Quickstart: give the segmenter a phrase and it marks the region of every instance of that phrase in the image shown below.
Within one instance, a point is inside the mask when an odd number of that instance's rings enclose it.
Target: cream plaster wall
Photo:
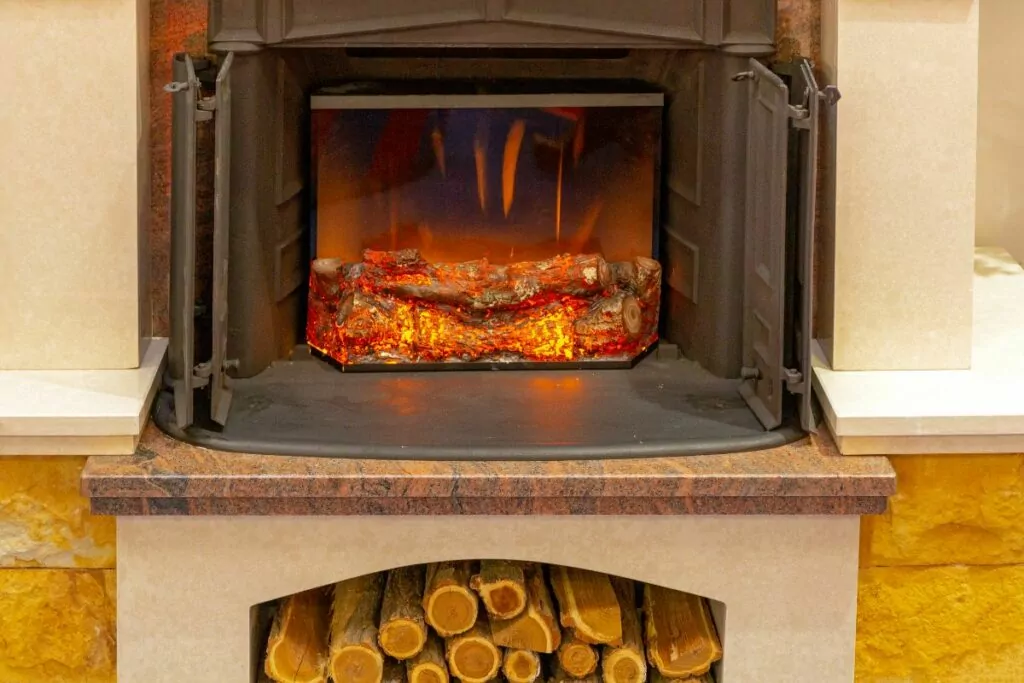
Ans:
[[[765,680],[765,672],[789,683],[849,683],[853,678],[859,524],[858,517],[391,517],[123,517],[118,519],[118,679],[120,683],[173,683],[196,678],[224,683],[250,683],[250,607],[290,593],[382,569],[444,559],[501,558],[544,561],[594,569],[697,593],[725,603],[724,660],[718,683],[746,683]]]
[[[1021,31],[1024,26],[1024,4],[1018,0],[984,0],[981,8],[980,29],[981,43],[979,75],[979,148],[977,231],[977,243],[981,246],[1003,246],[1019,261],[1024,261],[1024,86],[1018,69],[1021,53]]]
[[[822,0],[822,67],[830,82],[837,83],[844,96],[838,107],[838,129],[835,147],[834,307],[823,328],[832,328],[831,344],[825,344],[835,370],[961,369],[969,367],[971,356],[972,261],[974,240],[977,123],[978,0]]]
[[[0,188],[0,356],[0,369],[97,369],[137,367],[140,353],[140,216],[149,211],[146,199],[147,64],[148,4],[147,0],[65,0],[57,1],[0,1],[0,43],[7,53],[24,57],[6,62],[0,73],[4,101],[0,105],[0,163],[4,171]]]

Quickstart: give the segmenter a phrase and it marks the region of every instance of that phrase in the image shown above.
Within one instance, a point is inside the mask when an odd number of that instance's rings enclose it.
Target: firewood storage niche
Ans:
[[[810,63],[770,64],[776,7],[772,0],[709,0],[579,3],[560,0],[365,4],[311,0],[213,0],[210,57],[175,56],[172,209],[172,337],[166,389],[157,402],[157,422],[174,436],[228,450],[323,456],[482,459],[624,457],[724,452],[778,445],[813,427],[809,362],[818,125],[837,99],[818,89]],[[212,138],[214,173],[197,181],[197,161]],[[212,207],[196,204],[212,185]]]
[[[256,683],[425,683],[506,681],[516,683],[687,681],[691,683],[720,682],[726,610],[722,603],[683,591],[590,570],[542,563],[495,560],[439,562],[406,566],[360,576],[259,604],[252,609],[252,660]]]

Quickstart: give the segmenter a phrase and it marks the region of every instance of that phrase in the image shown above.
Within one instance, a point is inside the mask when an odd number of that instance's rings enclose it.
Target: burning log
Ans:
[[[407,661],[407,671],[409,683],[449,683],[449,676],[447,666],[444,657],[444,646],[440,638],[435,634],[431,633],[428,637],[426,644],[419,654],[412,659]]]
[[[382,574],[371,574],[340,582],[334,588],[330,642],[329,672],[334,680],[350,683],[382,683],[384,660],[377,643],[377,621],[383,587]]]
[[[518,563],[501,560],[482,560],[479,574],[473,575],[469,585],[479,594],[488,614],[499,619],[510,619],[520,614],[526,606],[527,599],[523,569]]]
[[[293,595],[283,600],[273,622],[268,643],[264,669],[268,678],[279,683],[326,683],[327,675],[328,632],[329,628],[328,597],[320,588]]]
[[[378,642],[385,653],[398,660],[406,660],[418,654],[426,644],[427,634],[423,606],[424,571],[422,565],[391,570],[388,574],[382,604]]]
[[[311,276],[307,337],[310,345],[342,363],[365,362],[431,362],[493,360],[551,361],[596,358],[627,358],[638,354],[655,341],[660,300],[660,266],[651,259],[638,259],[628,264],[609,264],[599,255],[565,255],[544,260],[495,266],[485,260],[432,264],[423,261],[415,249],[385,252],[367,251],[361,264],[341,265],[329,259],[318,260]]]
[[[468,561],[445,562],[428,565],[423,603],[426,621],[442,637],[456,636],[469,630],[477,623],[478,611],[478,602],[476,594],[469,587],[470,578],[473,573],[473,563]]]
[[[560,666],[565,672],[575,678],[584,678],[596,671],[599,661],[598,653],[595,647],[579,638],[578,634],[570,630],[563,634],[561,645],[557,652],[557,659]]]
[[[533,683],[539,679],[542,671],[540,658],[538,654],[529,650],[513,649],[508,649],[505,653],[502,668],[502,672],[509,683]]]
[[[551,571],[552,585],[559,604],[561,625],[574,630],[577,638],[586,643],[620,645],[622,641],[621,613],[617,597],[608,575],[587,570],[557,566],[552,566]]]
[[[647,678],[647,664],[645,660],[641,624],[636,604],[635,586],[632,581],[619,577],[612,577],[611,581],[619,602],[622,618],[622,646],[604,646],[602,656],[602,670],[604,683],[643,683]]]
[[[508,620],[490,619],[492,637],[495,644],[504,647],[544,653],[553,653],[561,644],[561,633],[555,616],[553,603],[540,566],[532,564],[524,566],[524,577],[527,595],[526,608],[517,616]]]
[[[446,654],[451,675],[459,679],[464,683],[486,683],[497,676],[502,660],[501,653],[492,641],[487,624],[481,614],[471,629],[462,634],[448,639],[446,643]]]
[[[722,659],[722,648],[706,601],[699,596],[650,585],[644,585],[645,632],[648,661],[665,677],[674,679],[699,676],[708,672],[712,663]]]

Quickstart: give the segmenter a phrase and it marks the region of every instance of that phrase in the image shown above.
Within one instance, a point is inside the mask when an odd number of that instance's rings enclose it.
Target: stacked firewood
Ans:
[[[427,683],[506,681],[510,683],[570,683],[712,682],[710,668],[723,654],[707,602],[699,596],[645,584],[582,569],[487,559],[479,562],[461,561],[411,566],[343,581],[327,589],[317,589],[283,598],[275,616],[268,643],[264,669],[268,679],[282,683]]]

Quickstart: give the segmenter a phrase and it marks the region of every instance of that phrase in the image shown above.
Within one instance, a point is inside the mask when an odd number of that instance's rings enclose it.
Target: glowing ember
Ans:
[[[313,262],[310,286],[307,338],[310,345],[341,364],[451,362],[551,362],[600,359],[625,360],[639,354],[656,340],[661,271],[657,262],[646,258],[610,264],[597,255],[564,255],[543,261],[496,265],[483,260],[456,263],[428,263],[414,250],[383,252],[367,251],[361,264],[345,264],[337,259],[320,259]]]

